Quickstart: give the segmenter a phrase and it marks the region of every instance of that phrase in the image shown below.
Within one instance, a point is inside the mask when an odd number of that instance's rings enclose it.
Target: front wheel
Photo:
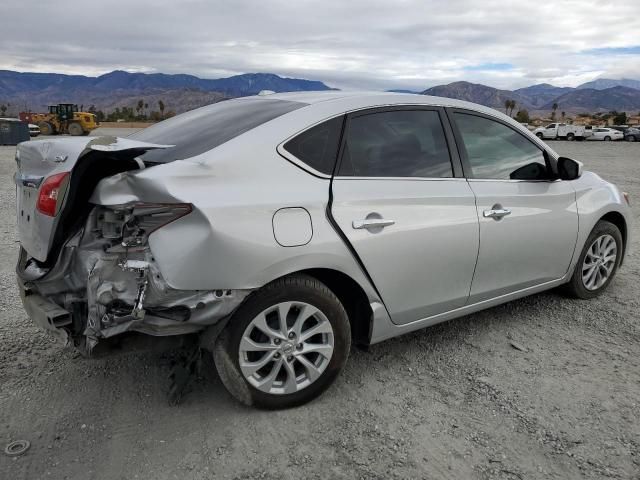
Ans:
[[[577,298],[588,299],[599,295],[605,290],[616,274],[622,255],[624,246],[621,233],[617,226],[607,221],[600,221],[596,225],[586,241],[571,279],[567,286],[568,293]]]
[[[543,134],[539,132],[540,133],[536,133],[536,135],[539,139],[543,139]]]
[[[630,135],[626,137],[626,140],[630,142],[634,142],[636,141],[636,137],[634,135]]]
[[[304,275],[294,275],[274,281],[250,295],[233,315],[228,324],[216,341],[214,349],[214,361],[222,382],[230,393],[242,403],[268,409],[286,408],[301,405],[317,397],[329,387],[342,370],[347,360],[351,342],[350,327],[346,312],[339,300],[326,286],[314,278]]]
[[[609,136],[605,136],[604,139],[604,141],[611,141],[611,137]]]

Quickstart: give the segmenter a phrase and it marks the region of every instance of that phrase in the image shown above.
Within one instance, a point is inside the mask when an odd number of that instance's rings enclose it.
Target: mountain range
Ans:
[[[24,73],[0,69],[0,104],[12,104],[7,113],[15,113],[19,110],[43,111],[48,104],[67,102],[83,105],[87,110],[92,104],[99,110],[110,111],[118,107],[133,106],[140,100],[151,106],[150,110],[154,109],[160,99],[168,109],[179,113],[226,98],[258,94],[262,90],[271,90],[276,92],[332,90],[321,81],[282,77],[269,73],[251,73],[216,79],[204,79],[188,74],[132,73],[118,70],[96,77],[50,73]],[[640,81],[631,79],[599,79],[574,87],[559,87],[544,83],[513,90],[503,90],[484,85],[461,81],[432,87],[420,92],[413,92],[409,90],[391,90],[405,93],[419,93],[465,100],[502,110],[506,100],[516,100],[516,111],[523,108],[534,114],[543,114],[550,111],[556,103],[559,111],[570,113],[592,113],[616,110],[636,114],[640,109]]]
[[[539,84],[514,90],[502,90],[487,86],[463,81],[432,87],[420,93],[464,100],[503,110],[507,99],[516,101],[516,111],[523,108],[534,114],[543,114],[553,109],[555,103],[559,111],[564,111],[568,113],[591,113],[615,111],[625,111],[631,114],[637,114],[640,110],[640,81],[626,80],[620,81],[605,79],[601,79],[575,87],[558,87],[548,84]],[[638,88],[629,87],[633,82],[638,83]],[[622,82],[626,85],[617,85],[616,82]]]
[[[252,73],[217,79],[203,79],[195,76],[183,74],[159,74],[131,73],[118,70],[96,77],[50,73],[24,73],[5,70],[0,70],[0,103],[11,103],[21,110],[26,109],[37,111],[45,109],[46,105],[65,102],[81,104],[87,108],[91,105],[95,105],[97,109],[109,110],[122,105],[131,105],[141,99],[146,103],[154,104],[159,100],[163,100],[168,110],[173,110],[178,113],[225,98],[254,95],[265,89],[280,92],[330,90],[331,88],[319,81],[282,77],[269,73]]]

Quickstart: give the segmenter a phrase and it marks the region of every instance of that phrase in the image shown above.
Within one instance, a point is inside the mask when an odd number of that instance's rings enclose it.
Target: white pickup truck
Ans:
[[[541,139],[565,139],[570,141],[573,140],[583,140],[592,135],[592,130],[583,126],[572,125],[563,123],[553,123],[543,127],[539,127],[532,132]]]

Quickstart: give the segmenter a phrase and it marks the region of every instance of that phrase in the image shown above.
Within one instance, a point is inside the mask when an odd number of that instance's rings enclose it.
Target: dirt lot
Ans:
[[[636,209],[633,250],[610,289],[601,298],[590,301],[569,300],[554,292],[541,294],[380,344],[365,352],[354,349],[344,375],[322,398],[302,408],[272,413],[243,408],[230,398],[213,372],[208,372],[179,407],[168,407],[165,395],[168,367],[162,365],[160,353],[139,353],[113,358],[88,360],[54,343],[28,321],[20,305],[13,272],[17,246],[14,218],[13,148],[0,147],[0,159],[0,437],[1,446],[15,439],[29,439],[32,448],[23,456],[13,459],[0,454],[0,479],[74,478],[81,479],[330,478],[539,479],[600,478],[640,478],[640,220]],[[558,152],[585,161],[586,167],[617,183],[640,205],[640,143],[552,143]],[[512,348],[510,338],[527,348],[526,353]]]

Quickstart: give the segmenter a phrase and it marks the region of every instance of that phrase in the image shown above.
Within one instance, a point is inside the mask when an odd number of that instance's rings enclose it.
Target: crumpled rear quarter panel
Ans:
[[[276,144],[283,138],[282,129],[273,125],[277,120],[224,144],[211,151],[187,161],[178,161],[135,172],[128,172],[105,179],[98,185],[91,202],[104,205],[115,205],[133,201],[190,203],[194,206],[192,213],[157,230],[148,238],[151,250],[166,282],[173,288],[186,290],[245,289],[257,288],[286,274],[310,268],[331,268],[349,275],[362,285],[367,293],[376,298],[362,271],[327,219],[326,210],[329,194],[329,180],[315,177],[290,163],[276,152]],[[288,207],[301,207],[307,210],[311,218],[313,234],[309,244],[286,248],[278,244],[274,236],[272,220],[276,210]]]

